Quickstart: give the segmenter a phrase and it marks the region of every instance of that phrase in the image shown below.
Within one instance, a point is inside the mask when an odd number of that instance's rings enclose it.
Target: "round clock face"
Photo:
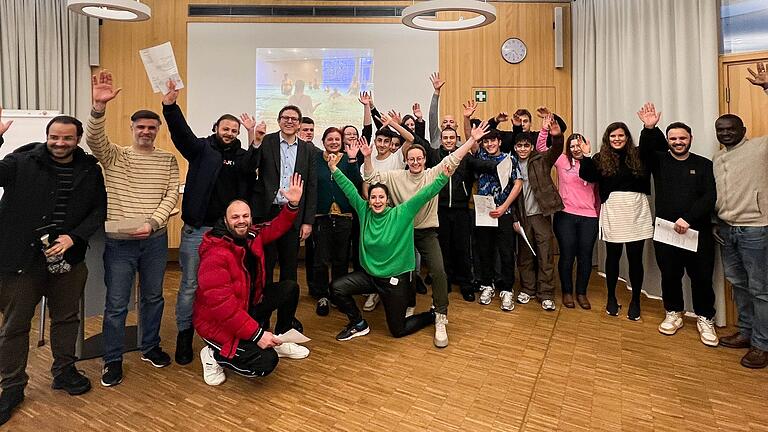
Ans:
[[[510,38],[503,43],[501,49],[501,54],[505,61],[512,64],[517,64],[523,61],[527,54],[527,48],[524,42],[517,38]]]

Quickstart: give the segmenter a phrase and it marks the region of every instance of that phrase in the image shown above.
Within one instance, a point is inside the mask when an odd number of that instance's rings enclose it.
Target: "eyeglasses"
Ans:
[[[300,118],[298,117],[285,116],[281,116],[280,119],[281,120],[287,122],[285,123],[291,122],[295,123],[299,122]]]
[[[426,159],[423,157],[419,157],[415,158],[408,158],[407,161],[408,163],[421,162],[422,162]]]

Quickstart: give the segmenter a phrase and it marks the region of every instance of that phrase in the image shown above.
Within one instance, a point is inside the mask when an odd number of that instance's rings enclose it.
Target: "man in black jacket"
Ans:
[[[666,315],[658,327],[659,332],[666,335],[672,335],[683,326],[684,304],[682,286],[683,273],[687,272],[691,281],[691,291],[694,309],[697,316],[697,327],[702,343],[709,346],[717,346],[719,342],[714,326],[715,306],[715,295],[712,283],[714,263],[714,244],[711,219],[716,200],[716,188],[712,162],[704,157],[691,153],[690,148],[693,137],[689,126],[679,122],[671,123],[666,130],[666,137],[657,126],[661,113],[656,111],[653,104],[647,102],[637,114],[644,124],[640,137],[639,148],[643,162],[654,178],[656,217],[675,223],[674,230],[679,234],[685,234],[690,228],[699,231],[697,252],[693,252],[663,243],[654,240],[656,260],[661,272],[662,294]]]
[[[298,107],[289,105],[279,111],[277,120],[281,131],[265,135],[260,145],[260,156],[251,205],[255,221],[266,222],[275,218],[287,200],[277,192],[280,188],[287,189],[291,176],[296,172],[304,179],[305,191],[299,203],[298,215],[291,230],[285,233],[281,238],[267,246],[265,250],[267,282],[271,281],[275,265],[279,259],[280,269],[280,281],[297,280],[297,259],[300,240],[306,240],[312,232],[317,204],[317,178],[315,160],[317,149],[314,145],[299,138],[298,133],[302,115]]]
[[[4,318],[0,330],[0,425],[8,421],[12,412],[24,399],[24,389],[28,381],[26,369],[31,321],[42,296],[47,296],[51,321],[51,339],[53,387],[77,396],[91,389],[90,380],[75,369],[75,346],[79,325],[79,301],[84,289],[88,271],[84,261],[89,237],[103,225],[106,215],[106,193],[102,174],[95,158],[86,154],[77,146],[83,134],[82,122],[70,116],[57,116],[46,127],[47,142],[24,145],[0,161],[0,187],[5,188],[0,205],[0,312]],[[0,121],[0,144],[4,143],[1,136],[11,124]]]
[[[176,307],[177,337],[175,361],[183,365],[190,363],[193,357],[192,342],[194,331],[192,327],[192,310],[197,284],[199,261],[198,249],[204,233],[208,231],[221,216],[230,202],[235,199],[250,199],[252,180],[258,159],[258,153],[254,148],[242,149],[238,137],[241,123],[238,118],[229,114],[222,115],[212,127],[213,134],[203,138],[197,137],[188,125],[180,108],[176,103],[179,92],[173,82],[168,82],[168,91],[162,99],[163,113],[174,145],[189,164],[183,196],[181,217],[184,222],[179,250],[179,259],[181,270],[181,278]],[[253,134],[253,120],[244,115],[243,119],[248,120],[249,136]]]

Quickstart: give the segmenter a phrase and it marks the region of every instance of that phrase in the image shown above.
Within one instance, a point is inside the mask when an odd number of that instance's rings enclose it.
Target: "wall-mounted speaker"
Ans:
[[[554,29],[555,51],[555,57],[554,61],[555,65],[555,68],[564,68],[563,40],[563,7],[554,7]]]

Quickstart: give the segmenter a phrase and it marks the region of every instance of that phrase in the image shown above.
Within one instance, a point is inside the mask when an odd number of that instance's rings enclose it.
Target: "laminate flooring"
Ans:
[[[706,347],[699,341],[695,319],[685,318],[685,326],[673,337],[661,335],[656,328],[663,316],[662,302],[643,298],[643,321],[633,323],[625,318],[630,293],[619,288],[619,299],[624,305],[620,318],[606,316],[604,311],[605,291],[603,279],[594,273],[589,287],[593,310],[562,308],[558,292],[556,312],[544,312],[535,300],[508,313],[500,311],[498,297],[488,306],[464,302],[457,291],[451,293],[448,331],[451,345],[441,350],[432,345],[433,327],[398,340],[388,334],[381,307],[365,315],[372,328],[370,335],[339,343],[333,338],[347,321],[335,308],[327,318],[314,315],[314,303],[304,287],[297,315],[306,329],[312,354],[305,360],[282,359],[272,376],[250,379],[229,373],[226,382],[216,388],[204,384],[198,353],[203,343],[196,337],[193,364],[156,369],[141,360],[138,351],[125,354],[123,384],[108,389],[100,385],[101,360],[84,360],[77,365],[92,381],[93,391],[75,398],[51,389],[49,346],[37,348],[36,322],[31,335],[26,399],[4,430],[24,432],[65,431],[571,431],[768,431],[768,369],[748,370],[738,363],[745,350]],[[161,332],[163,348],[173,357],[176,331],[174,309],[179,277],[178,267],[170,263],[165,280],[165,311]],[[100,318],[87,319],[87,334],[100,332]],[[431,296],[419,295],[417,311],[429,308]],[[734,329],[719,329],[721,337]]]

